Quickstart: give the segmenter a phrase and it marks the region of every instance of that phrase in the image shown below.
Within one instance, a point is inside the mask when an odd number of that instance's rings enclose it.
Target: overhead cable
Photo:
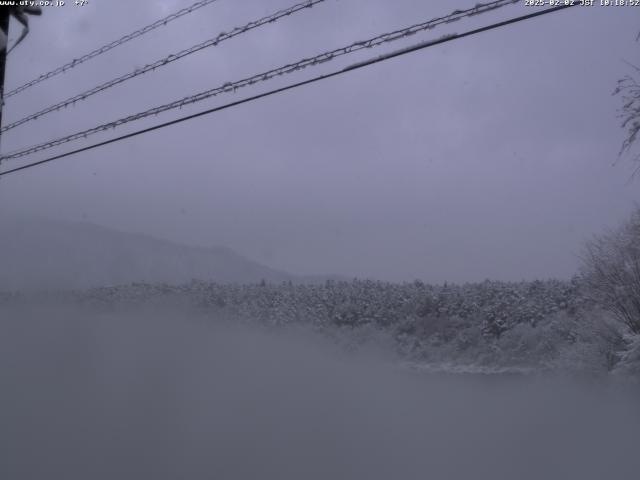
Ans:
[[[171,54],[126,74],[122,75],[83,92],[75,95],[16,121],[8,124],[0,129],[0,133],[7,131],[51,113],[75,104],[105,90],[144,74],[162,67],[201,50],[217,45],[222,42],[259,27],[275,22],[280,19],[311,7],[327,0],[307,0],[303,2],[248,23],[243,26],[234,28],[229,32],[222,32],[215,37],[173,54]]]
[[[418,32],[431,29],[438,25],[455,22],[462,18],[480,14],[509,4],[518,3],[520,0],[499,0],[490,3],[480,4],[466,10],[456,10],[451,14],[367,39],[308,58],[233,82],[226,82],[220,86],[161,105],[141,112],[62,137],[2,155],[0,161],[17,158],[50,148],[79,139],[86,138],[91,135],[119,127],[125,124],[189,105],[225,93],[234,92],[242,88],[280,76],[298,71],[311,66],[315,66],[355,52],[366,48],[370,48],[411,36]]]
[[[35,85],[53,77],[63,73],[85,62],[149,32],[159,27],[167,25],[170,22],[201,8],[219,0],[200,0],[189,6],[156,21],[151,24],[139,29],[94,50],[48,72],[42,74],[28,82],[5,93],[4,98],[6,99],[19,93]]]
[[[445,35],[438,39],[428,42],[424,42],[361,62],[333,72],[265,92],[220,106],[176,119],[100,142],[56,155],[38,161],[0,172],[0,177],[21,171],[73,155],[94,149],[190,120],[253,101],[334,77],[400,56],[458,39],[466,37],[558,11],[577,5],[578,4],[567,4],[534,12],[530,14],[517,17],[465,32],[456,34]]]

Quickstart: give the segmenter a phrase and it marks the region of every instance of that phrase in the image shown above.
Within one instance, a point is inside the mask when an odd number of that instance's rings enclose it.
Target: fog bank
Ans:
[[[628,478],[640,470],[635,441],[640,424],[637,396],[603,385],[593,386],[514,378],[438,378],[385,368],[383,361],[342,356],[336,349],[306,335],[277,335],[209,320],[174,310],[98,313],[73,308],[43,309],[34,306],[0,309],[0,379],[4,388],[0,404],[0,478],[130,479],[293,478],[368,478],[581,479]]]

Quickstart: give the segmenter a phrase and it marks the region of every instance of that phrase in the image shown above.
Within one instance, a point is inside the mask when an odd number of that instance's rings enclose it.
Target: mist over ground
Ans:
[[[275,333],[204,316],[188,308],[163,306],[128,308],[109,312],[91,307],[34,305],[0,307],[0,377],[4,388],[0,402],[0,477],[5,478],[125,479],[226,478],[368,478],[581,479],[632,478],[640,469],[635,440],[640,427],[640,406],[635,389],[598,382],[588,383],[515,377],[449,377],[418,374],[391,368],[386,354],[348,355],[310,333]]]

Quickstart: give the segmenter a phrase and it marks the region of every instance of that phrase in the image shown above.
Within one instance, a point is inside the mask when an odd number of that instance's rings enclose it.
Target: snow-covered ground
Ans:
[[[400,367],[413,371],[427,373],[462,374],[463,375],[530,375],[537,372],[534,368],[516,367],[495,367],[472,364],[458,364],[450,362],[446,363],[424,363],[402,362]]]

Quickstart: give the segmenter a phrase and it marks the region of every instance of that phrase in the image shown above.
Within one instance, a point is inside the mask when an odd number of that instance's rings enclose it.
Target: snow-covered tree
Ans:
[[[622,106],[619,112],[619,116],[622,120],[622,128],[626,130],[626,137],[623,142],[620,154],[629,152],[637,140],[640,133],[640,84],[637,77],[640,73],[640,68],[634,65],[631,65],[635,72],[634,74],[628,75],[619,80],[616,88],[613,94],[622,96]],[[633,157],[633,161],[640,162],[640,152]],[[637,168],[640,169],[640,164]]]
[[[625,323],[633,333],[640,334],[640,208],[636,208],[630,219],[617,229],[596,237],[587,243],[583,257],[583,275],[593,299]]]

